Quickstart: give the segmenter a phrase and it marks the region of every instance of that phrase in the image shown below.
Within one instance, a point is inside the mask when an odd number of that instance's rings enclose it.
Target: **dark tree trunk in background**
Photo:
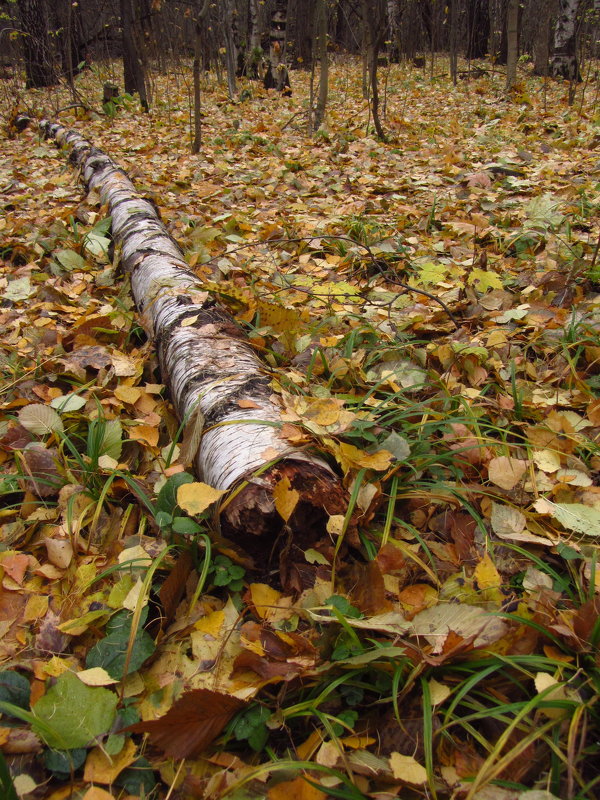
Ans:
[[[539,0],[539,12],[536,24],[533,47],[534,51],[534,74],[541,76],[547,76],[549,69],[550,37],[550,26],[551,4],[550,0]]]
[[[507,65],[508,42],[507,35],[507,17],[509,0],[502,0],[501,21],[501,34],[499,52],[495,54],[495,60],[497,64],[503,65]]]
[[[581,80],[576,53],[577,37],[576,25],[579,0],[559,0],[559,13],[555,28],[554,45],[554,52],[551,63],[551,72],[554,77],[559,77],[577,81]]]
[[[201,93],[200,78],[202,51],[202,32],[209,9],[209,0],[204,0],[202,7],[199,11],[195,23],[194,59],[193,64],[194,100],[194,137],[192,143],[192,153],[196,154],[200,151],[201,143]]]
[[[58,75],[54,64],[50,46],[49,33],[49,17],[47,0],[18,0],[21,28],[23,33],[22,37],[26,76],[26,88],[40,88],[58,84]]]
[[[53,25],[56,29],[56,39],[60,54],[62,70],[68,81],[72,85],[74,77],[81,71],[80,64],[86,60],[86,47],[81,3],[70,0],[53,0]]]
[[[469,60],[485,58],[488,52],[488,44],[490,32],[489,0],[467,0],[467,45],[466,56]]]
[[[457,45],[458,39],[458,12],[455,1],[449,4],[449,34],[450,56],[450,73],[453,84],[456,86],[458,77],[458,49]]]
[[[120,0],[121,25],[122,29],[122,52],[124,71],[124,84],[125,92],[131,94],[138,93],[142,107],[147,111],[149,107],[143,51],[143,44],[141,40],[141,33],[139,15],[139,11],[136,0]]]
[[[328,55],[327,50],[328,28],[328,7],[327,0],[317,0],[314,23],[315,59],[319,59],[319,84],[317,102],[315,107],[313,123],[311,127],[312,132],[318,130],[322,124],[325,116],[328,94]]]
[[[313,43],[313,22],[316,12],[317,0],[289,0],[287,20],[287,36],[286,49],[288,61],[292,68],[304,68],[312,66],[312,61],[314,48]],[[330,13],[332,13],[336,5],[327,0],[328,5],[331,6]]]
[[[421,15],[421,19],[426,36],[428,40],[429,48],[431,49],[433,42],[433,30],[434,26],[432,5],[431,4],[431,0],[423,0],[423,2],[419,3],[419,7]]]
[[[507,65],[506,88],[507,92],[511,90],[516,80],[516,70],[518,58],[518,51],[519,45],[518,41],[519,23],[519,0],[509,0],[508,4],[506,22],[507,54]]]

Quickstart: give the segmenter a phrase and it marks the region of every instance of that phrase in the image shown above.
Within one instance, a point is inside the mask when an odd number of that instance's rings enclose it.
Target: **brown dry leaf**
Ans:
[[[407,619],[412,619],[418,613],[423,610],[436,604],[438,596],[438,592],[433,587],[428,584],[413,584],[400,591],[398,598]]]
[[[124,730],[136,733],[148,733],[151,743],[162,750],[167,755],[176,759],[195,758],[218,736],[235,713],[244,707],[245,703],[235,697],[204,689],[196,689],[182,695],[165,715],[158,719],[137,723]]]
[[[237,403],[240,408],[245,408],[256,409],[260,408],[260,405],[248,399],[243,399],[238,400]]]
[[[158,445],[159,433],[158,428],[145,424],[140,424],[130,427],[128,431],[129,438],[134,441],[138,441],[142,443],[145,443],[152,447],[156,447]]]
[[[56,461],[58,454],[55,449],[47,449],[41,444],[35,443],[27,446],[22,454],[24,471],[25,475],[20,480],[21,486],[34,493],[39,497],[44,498],[57,494],[60,487],[64,482],[64,478],[60,476]]]
[[[279,435],[293,444],[300,444],[308,442],[309,438],[305,432],[300,428],[290,423],[284,423],[280,431]]]
[[[172,619],[184,594],[187,579],[193,568],[193,557],[190,549],[186,549],[177,557],[177,561],[162,585],[159,594],[160,601],[162,605],[167,622]]]
[[[467,177],[467,186],[473,188],[482,188],[487,189],[492,186],[492,181],[488,173],[484,171],[476,172]],[[487,226],[487,220],[486,223]]]
[[[526,461],[509,457],[502,456],[491,459],[488,465],[488,475],[490,480],[496,485],[506,490],[511,490],[516,486],[525,474],[527,467]]]
[[[30,557],[24,554],[13,552],[0,553],[0,564],[5,574],[18,584],[22,584],[26,572],[30,562]]]
[[[479,606],[471,606],[460,603],[450,603],[437,605],[420,612],[414,617],[411,623],[413,635],[424,638],[432,647],[432,653],[441,653],[444,649],[445,640],[452,633],[456,634],[463,640],[469,641],[474,648],[492,644],[502,638],[508,630],[507,624],[496,616],[488,613]]]
[[[303,672],[303,666],[292,662],[276,661],[270,661],[257,653],[245,650],[235,658],[233,673],[234,675],[249,670],[260,676],[264,681],[269,682],[283,680],[288,681],[294,679]]]

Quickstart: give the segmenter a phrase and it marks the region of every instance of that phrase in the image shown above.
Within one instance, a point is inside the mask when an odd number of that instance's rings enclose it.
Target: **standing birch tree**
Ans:
[[[573,81],[581,81],[577,57],[577,30],[576,26],[578,9],[580,4],[579,0],[559,0],[559,8],[554,37],[554,52],[551,62],[551,74],[555,77],[561,77]]]

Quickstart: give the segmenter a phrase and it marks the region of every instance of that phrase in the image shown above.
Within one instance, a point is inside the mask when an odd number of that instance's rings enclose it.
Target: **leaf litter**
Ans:
[[[427,80],[402,66],[390,67],[386,121],[392,143],[383,145],[367,131],[357,66],[347,63],[333,67],[331,102],[325,134],[310,142],[302,125],[286,124],[307,92],[307,77],[299,74],[294,99],[274,97],[254,87],[251,103],[230,104],[217,84],[207,85],[203,152],[196,158],[185,152],[187,102],[165,77],[156,90],[169,98],[170,112],[61,118],[109,153],[160,208],[162,218],[209,292],[234,314],[271,371],[273,393],[282,408],[281,436],[292,444],[318,448],[342,474],[350,508],[322,521],[328,537],[316,548],[292,541],[284,544],[285,565],[297,590],[285,590],[270,555],[247,554],[219,533],[214,510],[227,498],[189,473],[205,420],[177,421],[110,243],[110,221],[94,196],[85,200],[61,153],[30,130],[3,145],[0,292],[0,538],[0,746],[26,796],[59,799],[70,781],[77,796],[165,796],[173,786],[183,797],[382,796],[381,792],[463,797],[475,777],[500,799],[548,787],[537,780],[551,764],[551,741],[566,746],[565,711],[582,723],[575,780],[581,793],[597,774],[592,762],[599,656],[596,542],[600,530],[599,383],[598,172],[593,109],[566,106],[564,87],[525,80],[520,103],[505,102],[494,76],[456,87]],[[285,524],[298,510],[298,493],[284,473],[275,487],[275,509]],[[561,797],[562,777],[556,767],[551,788]]]

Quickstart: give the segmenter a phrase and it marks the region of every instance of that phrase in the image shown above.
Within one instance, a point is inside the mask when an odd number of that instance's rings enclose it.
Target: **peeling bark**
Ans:
[[[204,430],[195,462],[195,470],[200,479],[221,490],[242,486],[220,514],[223,533],[253,553],[268,554],[283,531],[305,547],[314,545],[323,534],[328,515],[344,513],[347,499],[338,479],[325,461],[291,446],[277,434],[281,421],[279,408],[273,401],[265,366],[256,356],[236,323],[210,296],[199,279],[190,272],[180,250],[163,225],[152,204],[137,192],[126,174],[109,157],[76,132],[46,121],[39,124],[44,134],[69,150],[71,161],[81,168],[86,188],[97,190],[112,216],[112,231],[116,245],[121,248],[122,267],[130,274],[133,296],[145,327],[156,346],[162,377],[168,388],[180,419],[187,419],[197,407],[204,418]],[[300,495],[299,504],[286,525],[276,512],[272,491],[284,475]]]

